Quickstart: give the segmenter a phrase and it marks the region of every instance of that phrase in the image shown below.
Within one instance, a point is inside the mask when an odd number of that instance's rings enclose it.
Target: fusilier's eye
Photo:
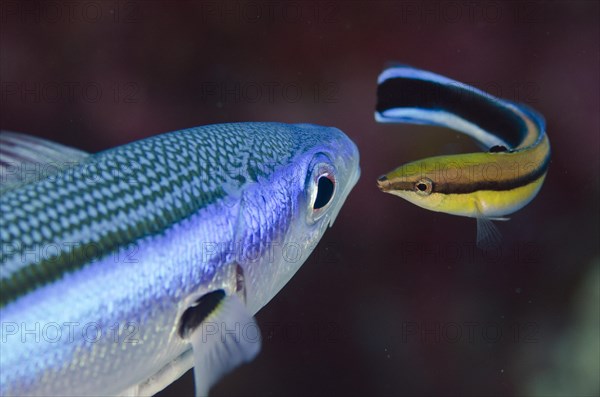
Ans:
[[[308,211],[309,222],[314,222],[326,213],[332,202],[336,193],[337,182],[335,169],[326,156],[319,154],[313,160],[310,165],[306,183],[307,201],[309,206]]]
[[[317,193],[313,207],[316,210],[320,209],[326,206],[330,203],[334,193],[335,187],[335,180],[332,175],[324,174],[319,177],[317,184]]]
[[[431,194],[433,189],[433,182],[431,179],[427,178],[422,178],[415,183],[414,187],[414,191],[418,194],[422,196],[427,196]]]

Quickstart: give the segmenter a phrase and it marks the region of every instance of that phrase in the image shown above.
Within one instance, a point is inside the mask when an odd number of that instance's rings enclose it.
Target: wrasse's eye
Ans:
[[[415,183],[414,187],[414,191],[418,194],[422,196],[427,196],[431,194],[433,189],[433,183],[431,179],[427,178],[422,178]]]
[[[325,174],[318,178],[317,187],[317,193],[313,207],[316,210],[320,209],[326,206],[330,202],[333,197],[335,186],[335,181],[332,176]]]

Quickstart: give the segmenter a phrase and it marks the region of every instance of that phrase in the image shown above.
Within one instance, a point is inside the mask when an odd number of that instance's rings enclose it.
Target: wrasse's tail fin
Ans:
[[[476,218],[477,220],[477,237],[476,242],[478,248],[484,250],[495,249],[499,247],[502,239],[501,233],[497,227],[493,222],[492,219],[484,216],[480,216]],[[495,218],[495,220],[508,220],[508,218]]]
[[[403,123],[433,125],[449,128],[469,135],[487,149],[494,146],[514,147],[523,140],[526,133],[523,121],[507,101],[495,97],[477,88],[429,71],[421,70],[405,65],[398,65],[384,70],[378,77],[377,100],[375,115],[376,121],[382,123]]]

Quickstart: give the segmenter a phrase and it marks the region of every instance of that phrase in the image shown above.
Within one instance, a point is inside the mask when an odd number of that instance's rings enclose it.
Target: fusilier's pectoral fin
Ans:
[[[192,345],[196,396],[206,396],[210,388],[223,376],[241,364],[253,360],[261,349],[261,338],[260,331],[255,321],[239,298],[234,295],[227,296],[223,290],[217,290],[204,295],[197,301],[197,305],[188,309],[183,315],[180,333],[182,337],[189,340]]]

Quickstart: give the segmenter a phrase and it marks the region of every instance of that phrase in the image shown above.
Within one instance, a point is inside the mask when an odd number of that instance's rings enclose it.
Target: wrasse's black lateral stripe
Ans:
[[[411,78],[395,77],[390,78],[379,84],[377,92],[377,102],[376,110],[380,113],[393,108],[421,108],[433,110],[442,110],[456,115],[477,125],[484,130],[501,138],[513,147],[519,146],[527,134],[526,125],[518,115],[503,106],[501,100],[494,100],[489,97],[485,97],[474,91],[455,85],[451,85]]]
[[[527,173],[516,178],[503,180],[494,180],[492,179],[465,184],[461,183],[434,183],[432,193],[452,194],[463,194],[472,193],[478,191],[506,191],[527,185],[535,181],[541,177],[547,172],[550,160],[549,151],[543,163],[542,163],[536,168]]]

